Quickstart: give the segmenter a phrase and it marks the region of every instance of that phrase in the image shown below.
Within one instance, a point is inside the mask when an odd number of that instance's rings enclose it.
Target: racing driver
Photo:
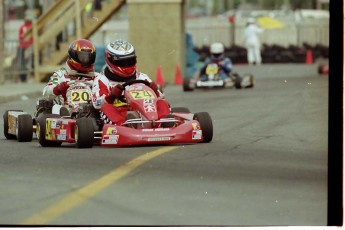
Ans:
[[[219,42],[215,42],[217,43],[212,43],[210,47],[210,57],[206,58],[204,64],[200,70],[201,71],[197,73],[197,80],[200,76],[201,80],[207,80],[206,71],[207,66],[211,63],[213,63],[217,64],[219,69],[218,76],[227,83],[227,82],[231,81],[230,77],[229,76],[231,72],[233,67],[230,58],[224,56],[224,45]]]
[[[66,116],[69,115],[68,110],[63,105],[67,103],[66,92],[69,87],[68,82],[72,80],[83,80],[89,82],[91,88],[95,76],[99,74],[94,71],[94,66],[96,55],[96,51],[94,46],[92,42],[88,40],[84,39],[78,39],[70,44],[68,51],[68,58],[66,62],[64,67],[54,72],[46,86],[44,87],[43,92],[44,99],[48,100],[48,102],[56,101],[55,102],[52,113],[54,113]],[[53,111],[58,110],[60,111]]]
[[[137,61],[137,57],[133,45],[124,40],[119,39],[107,44],[105,51],[105,56],[106,66],[103,72],[95,78],[93,87],[92,88],[92,100],[94,108],[100,111],[100,117],[104,124],[112,124],[121,125],[127,119],[127,104],[118,99],[123,95],[123,83],[133,80],[145,80],[149,82],[151,87],[158,97],[157,106],[157,110],[160,118],[167,116],[170,112],[170,108],[168,102],[164,99],[164,95],[159,90],[156,83],[149,78],[146,74],[138,71],[136,67]]]

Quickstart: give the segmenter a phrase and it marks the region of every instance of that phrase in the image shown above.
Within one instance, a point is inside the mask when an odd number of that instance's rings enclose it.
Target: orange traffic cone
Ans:
[[[163,87],[165,87],[165,83],[163,77],[161,67],[159,67],[161,66],[157,67],[156,78],[156,83]]]
[[[309,48],[306,53],[306,58],[305,63],[308,64],[312,64],[313,63],[313,59],[312,52]]]
[[[174,84],[177,85],[181,85],[183,84],[183,80],[181,76],[181,72],[180,69],[178,65],[176,65],[175,76]]]

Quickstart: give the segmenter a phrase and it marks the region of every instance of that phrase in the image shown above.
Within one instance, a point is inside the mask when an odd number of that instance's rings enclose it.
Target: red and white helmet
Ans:
[[[131,77],[136,71],[137,56],[136,56],[134,47],[128,42],[120,39],[109,43],[106,47],[105,51],[106,61],[109,70],[113,73],[121,77]]]
[[[67,63],[71,69],[73,69],[79,72],[94,72],[94,65],[96,57],[96,51],[94,46],[91,41],[84,39],[78,39],[71,43],[68,50],[68,58]]]

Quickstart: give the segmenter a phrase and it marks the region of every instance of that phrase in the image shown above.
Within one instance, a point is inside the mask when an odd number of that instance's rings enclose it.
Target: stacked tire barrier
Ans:
[[[292,45],[285,47],[277,45],[273,45],[263,44],[261,52],[263,63],[305,63],[308,51],[312,52],[313,61],[320,58],[328,59],[328,47],[318,44],[313,46],[304,42],[302,47]],[[247,63],[247,51],[245,47],[237,46],[232,46],[230,47],[226,47],[225,51],[225,55],[231,59],[234,64],[243,64]],[[207,56],[209,56],[209,46],[203,46],[199,48],[195,46],[194,50],[199,54],[199,61],[204,61]]]

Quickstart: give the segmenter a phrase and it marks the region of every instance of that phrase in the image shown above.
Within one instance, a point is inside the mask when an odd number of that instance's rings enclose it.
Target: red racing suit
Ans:
[[[100,111],[100,116],[104,123],[108,123],[113,124],[120,125],[125,122],[128,109],[127,104],[123,102],[116,98],[112,100],[109,96],[111,92],[112,87],[114,87],[118,84],[122,84],[125,82],[111,80],[102,72],[95,78],[94,83],[92,89],[92,102],[95,109]],[[170,107],[168,103],[164,98],[164,95],[158,90],[157,110],[160,118],[164,117],[170,113]],[[136,71],[135,75],[127,80],[146,80],[149,82],[153,82],[146,74]]]

